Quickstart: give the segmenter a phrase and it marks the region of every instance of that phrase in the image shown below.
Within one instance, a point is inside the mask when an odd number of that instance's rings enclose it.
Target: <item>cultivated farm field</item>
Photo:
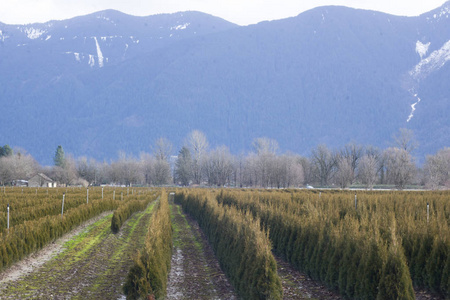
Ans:
[[[8,187],[0,189],[0,299],[200,299],[445,299],[449,298],[450,250],[450,192],[401,192],[359,191],[317,190],[181,189],[100,187],[44,189]],[[10,205],[9,230],[6,205]],[[48,247],[58,250],[46,255]],[[61,215],[63,197],[65,210]]]

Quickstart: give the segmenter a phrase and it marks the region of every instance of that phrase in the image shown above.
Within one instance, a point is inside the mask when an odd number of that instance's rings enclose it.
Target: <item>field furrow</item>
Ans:
[[[119,234],[112,234],[111,229],[111,222],[112,214],[107,215],[67,242],[63,251],[39,268],[34,270],[25,276],[6,285],[2,292],[2,299],[28,299],[32,298],[49,299],[117,299],[123,297],[122,286],[128,271],[132,264],[131,257],[136,249],[142,247],[155,202],[152,202],[144,212],[134,214],[123,226]]]
[[[222,271],[212,249],[211,248],[196,222],[183,213],[180,205],[173,204],[171,207],[172,215],[172,222],[174,230],[173,243],[173,252],[171,265],[171,269],[168,280],[167,291],[167,299],[238,299],[231,285],[225,275]]]

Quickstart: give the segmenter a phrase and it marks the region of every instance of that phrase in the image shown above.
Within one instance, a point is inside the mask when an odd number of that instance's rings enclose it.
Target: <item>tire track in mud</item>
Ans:
[[[234,299],[238,299],[230,283],[221,269],[212,249],[208,243],[206,238],[196,222],[188,216],[183,213],[180,206],[175,204],[171,204],[172,222],[174,230],[173,241],[173,251],[171,265],[171,269],[169,274],[166,299]]]
[[[277,272],[282,282],[283,292],[283,299],[288,300],[299,299],[316,299],[339,300],[343,298],[336,293],[331,291],[324,286],[311,279],[306,275],[301,273],[289,264],[280,258],[274,255],[277,263]]]
[[[143,247],[155,201],[153,201],[144,212],[134,214],[122,227],[121,231],[117,234],[113,234],[110,229],[112,213],[89,227],[83,232],[65,244],[65,250],[38,269],[19,279],[6,285],[2,292],[1,299],[118,299],[123,298],[122,285],[132,264],[132,257],[137,249]]]

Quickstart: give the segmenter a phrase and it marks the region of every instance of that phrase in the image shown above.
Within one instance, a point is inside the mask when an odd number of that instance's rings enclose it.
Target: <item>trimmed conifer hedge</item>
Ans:
[[[397,291],[401,299],[411,299],[412,283],[448,297],[448,271],[450,230],[449,232],[450,206],[448,199],[449,193],[403,192],[378,193],[374,192],[358,193],[358,208],[354,207],[354,192],[322,192],[321,196],[316,193],[291,191],[261,191],[255,192],[222,191],[216,193],[219,203],[235,207],[243,211],[251,211],[253,215],[259,217],[263,227],[269,230],[275,253],[283,257],[298,269],[305,272],[314,279],[319,280],[348,298],[357,299],[373,299],[387,291]],[[427,201],[431,207],[430,219],[427,223],[426,206]],[[402,274],[395,287],[395,281],[385,279],[399,276]],[[402,273],[394,274],[398,269]],[[394,260],[392,252],[397,255]]]
[[[96,216],[105,211],[114,210],[120,204],[116,201],[106,200],[81,205],[75,209],[65,212],[62,219],[60,215],[54,216],[47,216],[36,220],[28,221],[16,226],[10,228],[9,231],[0,234],[0,271],[30,254],[42,248],[50,242],[60,237],[82,223]]]
[[[157,299],[163,299],[166,294],[167,280],[170,269],[171,258],[172,254],[172,228],[167,193],[163,190],[153,216],[150,223],[144,249],[139,250],[134,258],[134,264],[130,270],[123,288],[124,292],[128,299],[151,299],[152,296]]]
[[[114,211],[113,216],[111,220],[111,228],[112,232],[117,233],[128,218],[136,212],[143,211],[151,201],[156,199],[149,197],[144,200],[131,200],[121,205]]]
[[[261,230],[260,223],[249,214],[242,213],[234,208],[224,207],[218,204],[206,191],[190,191],[176,192],[175,202],[182,204],[183,210],[196,219],[210,242],[223,270],[238,293],[244,299],[282,299],[282,292],[281,281],[277,274],[276,262],[271,252],[271,247],[267,232]]]

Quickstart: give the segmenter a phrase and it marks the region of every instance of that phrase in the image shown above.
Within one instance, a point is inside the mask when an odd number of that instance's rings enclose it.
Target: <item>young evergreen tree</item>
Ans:
[[[13,155],[13,151],[10,146],[6,144],[2,147],[0,147],[0,157],[4,157],[11,156]]]
[[[438,238],[434,239],[432,251],[428,254],[429,258],[426,265],[426,275],[427,287],[436,292],[440,292],[441,280],[445,264],[447,260],[448,255],[447,250],[448,249],[444,242]]]
[[[176,181],[181,183],[184,186],[188,186],[192,178],[192,160],[190,150],[186,147],[182,147],[182,148],[179,152],[178,157],[175,164],[175,173]]]
[[[54,164],[59,167],[64,168],[65,164],[65,156],[64,151],[61,145],[59,145],[56,150],[54,158]]]
[[[392,299],[406,300],[415,299],[415,296],[409,271],[404,255],[401,249],[392,244],[388,254],[387,260],[382,272],[378,291],[377,300]]]
[[[447,260],[445,266],[443,270],[440,288],[442,293],[448,298],[446,299],[450,298],[450,254],[447,258]]]

